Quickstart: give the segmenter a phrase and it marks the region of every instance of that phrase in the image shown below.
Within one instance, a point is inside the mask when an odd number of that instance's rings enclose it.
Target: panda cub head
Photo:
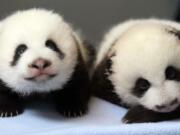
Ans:
[[[3,20],[0,25],[0,78],[5,85],[13,89],[13,91],[23,94],[29,94],[33,92],[46,92],[62,88],[65,83],[70,79],[73,72],[77,63],[78,55],[82,50],[82,46],[80,46],[79,40],[76,35],[68,24],[64,21],[62,17],[57,14],[53,12],[42,9],[29,9],[31,10],[21,11],[17,12]]]
[[[122,102],[130,106],[141,105],[148,109],[158,112],[169,112],[175,110],[180,104],[180,31],[176,30],[176,26],[174,29],[174,25],[170,25],[171,23],[160,22],[156,21],[146,21],[138,22],[130,22],[124,31],[121,24],[115,28],[105,37],[109,39],[106,39],[102,44],[95,64],[96,70],[100,67],[105,59],[109,64],[104,64],[106,69],[104,72],[106,78],[111,82],[113,91],[120,98]]]

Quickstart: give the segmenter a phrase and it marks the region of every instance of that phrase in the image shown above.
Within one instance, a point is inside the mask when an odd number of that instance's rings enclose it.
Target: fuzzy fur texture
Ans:
[[[52,99],[54,100],[59,112],[61,112],[65,114],[70,112],[73,113],[69,116],[76,115],[80,115],[79,112],[82,114],[85,113],[87,106],[86,107],[89,92],[86,92],[86,87],[88,87],[88,74],[86,64],[88,60],[87,51],[78,35],[71,27],[61,16],[54,12],[43,9],[29,9],[31,10],[20,11],[16,12],[3,20],[0,25],[0,78],[2,82],[3,87],[22,97],[26,97],[34,93],[50,93],[54,92],[56,93]],[[37,81],[26,80],[25,78],[31,77],[33,74],[29,69],[29,65],[39,58],[47,60],[51,62],[50,67],[47,72],[52,74],[56,74],[56,76],[52,78],[48,79],[48,78],[36,80]],[[17,46],[24,43],[27,47],[26,51],[23,53],[18,62],[15,66],[11,65]],[[58,48],[63,52],[64,56],[61,60],[56,52],[46,46],[45,44],[47,40],[51,40],[55,42]],[[66,91],[64,95],[55,91]],[[83,81],[84,85],[80,85]],[[1,103],[0,104],[0,112],[1,110]],[[82,88],[85,91],[81,91]],[[4,100],[1,102],[7,102]],[[83,104],[83,110],[81,105]],[[79,85],[77,88],[76,85]],[[82,108],[83,112],[81,112]]]
[[[0,78],[7,83],[8,86],[12,88],[16,91],[23,94],[28,94],[34,91],[41,92],[47,92],[51,90],[55,90],[58,88],[62,88],[64,84],[68,81],[71,75],[74,70],[77,60],[77,46],[81,44],[76,44],[76,43],[72,34],[76,36],[68,24],[58,14],[44,10],[33,9],[26,11],[19,11],[2,21],[1,28],[0,42],[1,46],[0,53]],[[38,58],[42,58],[50,60],[52,62],[53,72],[57,72],[58,76],[49,81],[45,82],[33,83],[34,82],[24,80],[24,78],[30,76],[28,70],[27,65],[33,61]],[[28,46],[28,50],[24,53],[17,66],[13,67],[10,66],[10,62],[13,57],[15,48],[20,44],[25,44]],[[58,46],[66,55],[64,59],[60,61],[56,53],[44,46],[47,39],[52,39],[56,42]]]
[[[180,29],[180,24],[173,22],[164,20],[152,19],[148,19],[146,20],[133,20],[125,22],[114,27],[107,33],[103,41],[100,46],[95,63],[94,70],[94,76],[101,75],[96,72],[102,63],[103,60],[106,59],[111,60],[112,64],[110,68],[111,73],[107,70],[102,74],[107,74],[107,78],[112,84],[111,91],[117,95],[121,101],[129,106],[133,107],[138,105],[142,105],[147,109],[152,110],[156,112],[164,113],[173,111],[179,106],[180,102],[180,81],[168,80],[166,79],[165,72],[168,66],[172,66],[180,70],[180,41],[178,36],[178,32]],[[133,94],[133,89],[138,78],[143,78],[149,81],[151,85],[150,87],[143,95],[139,97]],[[177,99],[177,101],[175,104],[171,104],[174,100]],[[163,106],[164,108],[159,108],[156,106]],[[175,34],[170,31],[176,31]],[[99,85],[98,82],[93,85]],[[103,90],[100,91],[103,93]]]

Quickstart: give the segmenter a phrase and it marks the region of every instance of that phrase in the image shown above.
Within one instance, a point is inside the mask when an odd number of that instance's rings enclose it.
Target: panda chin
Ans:
[[[42,74],[44,75],[40,75],[38,76],[25,78],[25,80],[33,82],[43,82],[48,81],[52,79],[58,75],[56,74],[49,75],[45,74]]]

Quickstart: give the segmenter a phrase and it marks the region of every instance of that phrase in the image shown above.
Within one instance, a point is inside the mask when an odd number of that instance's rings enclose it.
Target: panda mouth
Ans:
[[[51,79],[57,76],[57,74],[41,74],[36,76],[24,78],[25,80],[30,81],[43,81]]]

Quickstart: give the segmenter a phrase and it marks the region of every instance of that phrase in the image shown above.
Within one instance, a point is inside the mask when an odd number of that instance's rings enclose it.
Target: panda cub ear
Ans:
[[[75,34],[76,33],[72,33],[72,35],[76,44],[78,45],[79,50],[81,53],[83,60],[85,63],[88,70],[90,70],[93,64],[93,61],[95,57],[95,50],[93,46],[93,45],[89,40],[85,39],[81,41],[79,37],[81,37],[81,34],[77,33]],[[77,35],[78,34],[78,37]]]
[[[167,29],[168,33],[172,34],[180,40],[180,31],[175,28],[171,27],[170,29]]]

